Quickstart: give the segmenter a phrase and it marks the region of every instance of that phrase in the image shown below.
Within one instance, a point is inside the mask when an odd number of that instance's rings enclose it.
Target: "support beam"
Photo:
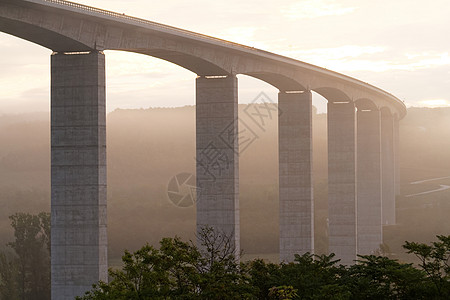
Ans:
[[[107,281],[107,275],[106,162],[105,69],[105,56],[99,52],[70,55],[54,53],[51,58],[51,189],[51,269],[52,299],[73,299],[91,289],[93,284],[100,280]]]
[[[394,148],[394,117],[387,111],[382,111],[381,125],[382,131],[381,130],[382,152],[382,207],[383,225],[394,225],[396,221],[395,186],[395,171]]]
[[[399,120],[397,115],[395,115],[394,118],[394,129],[393,133],[394,135],[393,139],[394,145],[394,151],[395,171],[395,196],[400,195],[401,192],[400,187],[400,157],[399,152],[400,154],[399,146],[400,148],[399,141],[400,134],[399,131]]]
[[[382,241],[381,180],[381,127],[380,110],[374,110],[366,111],[358,109],[357,116],[357,246],[358,244],[357,253],[361,255],[367,255],[374,254],[379,248]]]
[[[355,108],[354,103],[350,102],[344,103],[328,102],[328,191],[329,213],[329,253],[336,253],[336,258],[341,259],[341,263],[347,265],[353,264],[356,257],[357,244],[356,240],[357,236],[356,231],[356,131]]]
[[[201,76],[196,79],[196,146],[197,210],[197,231],[206,226],[212,227],[218,232],[231,237],[236,256],[238,257],[240,249],[239,202],[239,179],[238,112],[237,78],[233,75],[226,76]]]
[[[279,118],[279,190],[280,212],[280,261],[290,262],[294,261],[294,254],[314,253],[314,217],[312,175],[312,98],[310,90],[302,93],[290,93],[280,92],[278,96]]]

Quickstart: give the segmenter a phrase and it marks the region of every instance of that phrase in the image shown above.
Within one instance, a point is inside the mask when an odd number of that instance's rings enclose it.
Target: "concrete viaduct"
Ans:
[[[238,102],[237,93],[238,86],[237,73],[259,78],[279,89],[278,103],[281,113],[279,119],[280,260],[292,261],[294,253],[314,252],[312,168],[312,115],[311,90],[328,99],[328,172],[329,208],[329,249],[345,264],[353,263],[357,254],[371,254],[382,242],[382,225],[395,223],[395,195],[399,192],[398,143],[398,121],[407,114],[403,102],[383,90],[356,79],[290,58],[204,35],[63,0],[0,0],[0,31],[25,39],[53,50],[51,58],[51,229],[52,299],[71,299],[91,288],[91,284],[99,280],[107,281],[107,248],[105,90],[105,57],[102,50],[118,50],[140,53],[166,60],[196,73],[196,138],[198,198],[197,209],[197,229],[206,224],[231,235],[238,250],[240,237],[239,216]]]

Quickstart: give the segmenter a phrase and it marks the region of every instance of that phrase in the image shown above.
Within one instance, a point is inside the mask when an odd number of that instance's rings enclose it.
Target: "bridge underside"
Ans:
[[[0,17],[0,26],[2,32],[13,35],[55,51],[89,51],[93,49],[73,39],[69,38],[63,34],[58,33],[36,25]]]

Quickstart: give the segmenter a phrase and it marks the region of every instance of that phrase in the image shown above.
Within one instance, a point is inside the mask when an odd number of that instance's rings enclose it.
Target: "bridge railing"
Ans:
[[[179,32],[185,34],[198,37],[205,38],[211,40],[223,42],[232,45],[246,48],[255,50],[255,48],[236,43],[202,34],[166,25],[135,17],[129,16],[128,15],[101,9],[86,5],[64,0],[43,0],[43,1],[62,5],[76,8],[82,10],[101,14],[117,18],[154,26],[161,28]]]

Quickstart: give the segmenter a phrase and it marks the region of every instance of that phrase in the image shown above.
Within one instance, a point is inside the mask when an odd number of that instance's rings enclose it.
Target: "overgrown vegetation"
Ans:
[[[436,241],[429,244],[414,242],[406,242],[403,247],[408,254],[416,256],[419,262],[417,266],[385,257],[372,255],[360,256],[356,264],[351,266],[340,265],[334,254],[326,255],[314,255],[309,253],[295,256],[295,262],[277,264],[258,259],[242,263],[236,259],[236,250],[229,236],[205,227],[199,234],[199,246],[183,241],[179,238],[162,238],[159,249],[147,244],[135,252],[126,251],[122,257],[123,268],[109,270],[110,279],[109,283],[99,282],[79,300],[92,300],[115,299],[119,300],[162,299],[450,299],[450,236],[438,235]],[[9,251],[0,252],[0,299],[50,299],[50,215],[46,213],[35,214],[17,213],[9,217],[14,231],[14,241],[8,243]]]
[[[122,258],[124,266],[119,270],[110,270],[111,283],[99,282],[83,297],[77,300],[131,299],[291,299],[450,299],[450,269],[448,263],[450,256],[450,237],[438,236],[439,241],[429,245],[407,241],[404,246],[408,253],[415,254],[423,261],[418,267],[381,256],[370,255],[360,256],[358,262],[351,266],[343,266],[334,258],[334,254],[326,255],[315,255],[308,253],[301,255],[296,255],[293,263],[273,264],[259,259],[243,263],[238,263],[230,247],[223,247],[224,236],[216,233],[210,229],[204,229],[200,235],[201,247],[196,247],[192,242],[186,243],[177,238],[165,238],[160,241],[160,250],[148,245],[133,253],[126,251]]]

